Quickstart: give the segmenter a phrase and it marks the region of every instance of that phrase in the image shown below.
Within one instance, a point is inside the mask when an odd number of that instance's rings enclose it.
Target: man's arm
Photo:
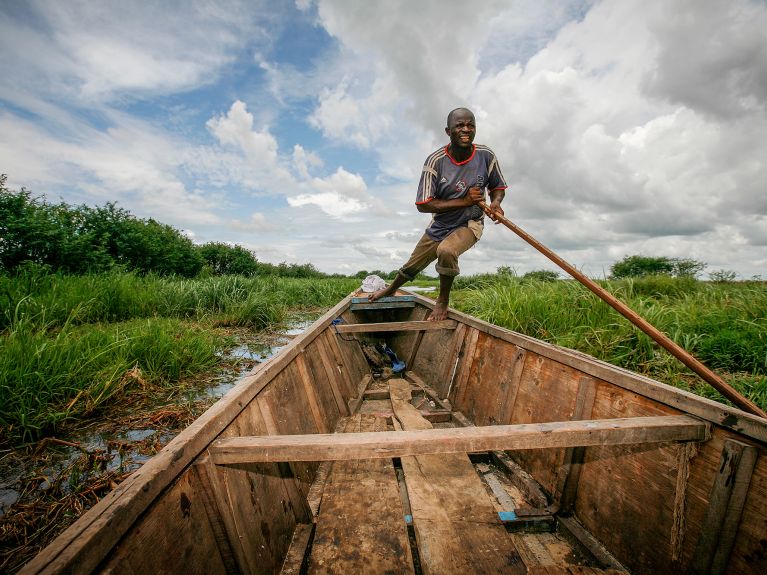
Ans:
[[[424,203],[416,203],[419,212],[424,213],[442,213],[454,210],[468,207],[484,200],[484,194],[479,188],[470,188],[464,197],[455,199],[445,200],[434,198]]]
[[[500,205],[505,197],[505,189],[501,188],[499,189],[491,190],[490,193],[491,202],[489,206],[491,213],[489,215],[497,224],[498,222],[496,215],[504,216],[504,211]]]

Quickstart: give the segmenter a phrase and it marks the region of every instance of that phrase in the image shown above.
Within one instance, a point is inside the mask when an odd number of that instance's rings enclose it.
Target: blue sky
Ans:
[[[327,273],[398,268],[430,220],[414,208],[415,189],[425,155],[444,143],[445,115],[456,106],[470,106],[478,117],[477,141],[495,149],[510,187],[504,206],[511,219],[589,275],[602,277],[614,262],[631,253],[691,258],[709,263],[706,271],[735,270],[742,277],[767,276],[767,108],[767,6],[756,0],[681,0],[665,3],[489,0],[472,4],[448,0],[223,2],[34,1],[0,2],[0,173],[7,173],[10,186],[74,204],[102,205],[111,200],[140,217],[151,217],[179,228],[199,243],[221,241],[244,245],[264,261],[311,263]],[[481,242],[461,259],[464,274],[510,266],[520,273],[555,266],[502,227],[489,226]]]

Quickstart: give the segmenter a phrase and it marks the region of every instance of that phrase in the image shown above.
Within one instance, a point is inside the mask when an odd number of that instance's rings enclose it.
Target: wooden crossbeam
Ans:
[[[349,324],[341,324],[334,327],[340,333],[380,332],[405,331],[421,331],[447,329],[455,329],[457,324],[456,320],[443,320],[439,321],[411,321],[393,322],[371,323]]]
[[[229,464],[251,462],[310,461],[387,458],[440,453],[465,453],[491,451],[554,448],[581,446],[668,442],[673,441],[703,441],[710,437],[710,424],[688,415],[644,417],[459,428],[332,434],[284,435],[238,437],[215,441],[209,450],[215,464]]]

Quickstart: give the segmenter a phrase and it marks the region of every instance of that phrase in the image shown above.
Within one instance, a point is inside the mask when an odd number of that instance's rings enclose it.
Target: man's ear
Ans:
[[[450,136],[450,131],[449,127],[446,127],[444,128],[446,135]]]

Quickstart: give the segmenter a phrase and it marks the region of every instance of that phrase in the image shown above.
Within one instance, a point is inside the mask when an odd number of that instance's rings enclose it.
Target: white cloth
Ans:
[[[362,285],[362,291],[368,293],[372,293],[380,290],[385,288],[386,284],[383,279],[376,275],[369,275],[363,280]]]

